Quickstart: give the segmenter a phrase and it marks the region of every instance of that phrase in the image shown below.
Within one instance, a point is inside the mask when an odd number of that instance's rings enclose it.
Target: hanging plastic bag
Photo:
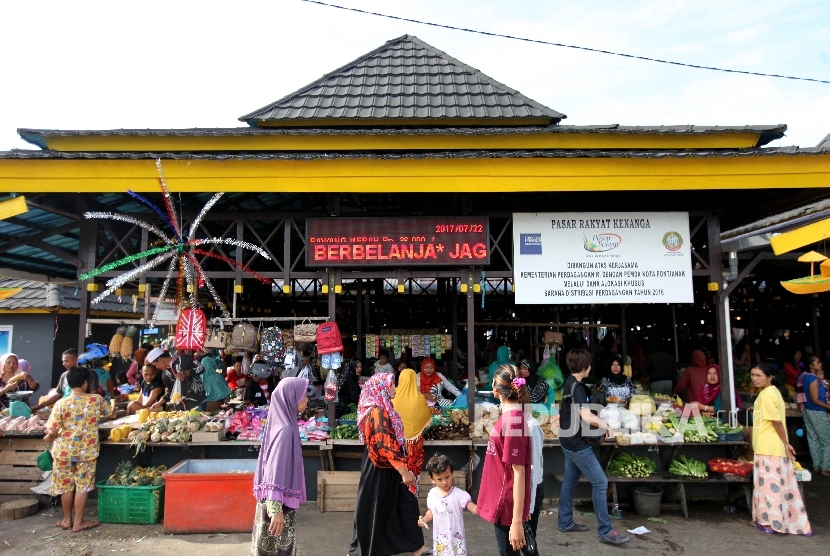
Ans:
[[[550,359],[551,355],[551,350],[549,345],[545,345],[544,351],[543,354],[543,365]]]
[[[174,406],[182,402],[182,394],[181,381],[177,378],[171,392],[171,396],[170,401]]]
[[[545,379],[554,390],[559,390],[563,387],[565,380],[562,372],[555,360],[551,358],[544,361],[542,365],[537,372],[538,375]]]
[[[338,387],[337,378],[333,370],[330,369],[327,376],[324,387],[325,395],[325,402],[338,402]]]

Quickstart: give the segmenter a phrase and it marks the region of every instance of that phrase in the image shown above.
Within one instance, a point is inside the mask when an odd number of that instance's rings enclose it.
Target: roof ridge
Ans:
[[[354,96],[349,83],[353,76],[347,75],[348,71],[373,58],[381,59],[380,54],[404,43],[408,43],[412,47],[425,50],[431,57],[437,58],[440,62],[458,69],[458,74],[469,76],[465,81],[475,81],[478,87],[491,87],[494,93],[462,91],[439,92],[437,96],[483,95],[481,104],[486,110],[488,106],[508,106],[514,110],[513,118],[548,118],[557,122],[566,116],[526,96],[512,88],[422,40],[416,36],[406,34],[389,41],[292,92],[269,104],[240,117],[239,120],[255,126],[257,121],[301,121],[309,118],[298,115],[276,117],[274,111],[306,110],[325,113],[314,117],[321,118],[329,118],[343,123],[353,117],[342,113],[330,114],[354,107],[348,104],[337,106],[331,103],[312,104],[314,97],[330,99],[335,98],[350,98]],[[407,65],[399,62],[395,63],[394,56],[390,56],[391,62],[375,64],[365,64],[369,71],[356,71],[355,75],[368,76],[411,75],[433,75],[427,72],[393,73],[380,73],[371,71],[376,67],[400,69],[406,69]],[[489,105],[484,99],[489,94],[492,99],[493,94],[513,97],[504,104],[491,101]],[[428,119],[440,120],[448,117],[481,118],[481,115],[449,116],[444,113],[429,115]],[[326,89],[340,87],[344,92],[330,92],[310,93],[315,88]],[[487,113],[486,119],[511,118],[502,113]],[[325,84],[329,79],[343,77],[343,83]],[[381,114],[377,118],[395,119],[397,116],[385,116]],[[396,118],[410,119],[415,116],[400,115]],[[417,78],[410,86],[419,87]],[[296,99],[300,99],[296,105],[289,104]],[[430,62],[422,64],[429,68]],[[364,108],[375,108],[364,104]],[[515,114],[517,108],[520,114]]]
[[[247,122],[257,114],[264,112],[278,105],[285,100],[308,90],[320,84],[330,77],[349,68],[366,59],[388,48],[391,43],[395,43],[411,36],[406,34],[390,40],[373,50],[325,74],[316,80],[290,93],[271,103],[238,118],[238,121]]]

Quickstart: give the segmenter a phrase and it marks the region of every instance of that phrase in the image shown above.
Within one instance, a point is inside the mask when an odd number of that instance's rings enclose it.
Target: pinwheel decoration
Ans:
[[[171,284],[175,278],[180,300],[186,282],[190,306],[195,309],[197,305],[197,292],[200,287],[206,287],[225,318],[230,317],[227,309],[199,262],[197,255],[220,260],[249,274],[266,284],[271,284],[270,280],[243,264],[203,247],[221,244],[254,251],[267,260],[272,260],[265,250],[251,243],[230,238],[196,238],[196,232],[205,216],[224,193],[215,193],[191,223],[188,233],[184,234],[178,218],[166,182],[161,160],[157,158],[156,163],[159,174],[159,182],[164,203],[164,210],[140,194],[127,190],[130,196],[152,209],[163,223],[161,228],[151,222],[116,212],[87,212],[83,215],[88,219],[106,219],[124,222],[139,226],[158,237],[158,245],[139,253],[122,258],[80,275],[81,281],[116,269],[146,257],[150,260],[106,282],[107,288],[90,302],[95,305],[126,283],[136,279],[142,274],[164,263],[168,264],[167,273],[159,292],[159,300],[164,300]],[[156,320],[157,303],[152,322]],[[161,229],[167,227],[169,234]]]

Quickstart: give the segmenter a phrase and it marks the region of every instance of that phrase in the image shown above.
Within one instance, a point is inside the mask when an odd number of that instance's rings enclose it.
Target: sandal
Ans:
[[[777,534],[777,531],[767,526],[762,525],[756,522],[755,527],[760,531],[762,531],[768,534]]]
[[[87,526],[81,529],[71,531],[74,533],[79,533],[84,531],[93,529],[98,527],[101,525],[100,521],[96,520],[92,522]]]

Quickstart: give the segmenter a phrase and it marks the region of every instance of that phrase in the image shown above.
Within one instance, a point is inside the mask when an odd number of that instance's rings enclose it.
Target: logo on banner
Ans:
[[[613,233],[602,233],[593,235],[590,239],[583,235],[584,249],[589,252],[598,253],[610,251],[618,247],[622,243],[622,238],[620,235]]]
[[[520,255],[542,255],[542,238],[540,233],[535,234],[520,234]]]
[[[683,245],[683,241],[682,236],[678,233],[674,231],[670,231],[665,234],[662,239],[662,243],[667,250],[671,252],[678,251]]]

